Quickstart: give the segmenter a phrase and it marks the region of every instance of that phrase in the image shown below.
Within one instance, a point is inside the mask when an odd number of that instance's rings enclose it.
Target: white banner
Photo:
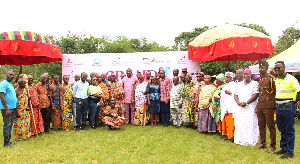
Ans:
[[[187,68],[188,72],[192,73],[193,77],[193,80],[196,80],[196,73],[200,71],[200,66],[199,62],[192,61],[188,59],[188,51],[167,51],[165,52],[148,52],[126,53],[102,53],[80,54],[63,54],[62,69],[62,75],[70,75],[70,83],[74,82],[74,78],[75,74],[81,74],[83,71],[89,74],[92,72],[102,73],[106,73],[106,77],[111,74],[116,74],[117,81],[121,79],[120,77],[122,73],[126,74],[126,70],[131,67],[134,77],[137,72],[141,72],[145,77],[146,71],[151,71],[151,76],[156,75],[160,67],[164,69],[167,76],[172,79],[173,77],[173,69],[179,69],[180,74],[182,69],[183,68]]]

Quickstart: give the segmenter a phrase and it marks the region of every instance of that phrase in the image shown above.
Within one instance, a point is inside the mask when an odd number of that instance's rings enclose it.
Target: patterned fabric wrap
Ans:
[[[63,123],[62,124],[65,129],[69,129],[70,128],[69,126],[71,122],[72,116],[72,103],[73,105],[72,100],[73,95],[72,92],[72,87],[70,84],[66,86],[65,91],[63,95],[63,100],[62,104],[63,102],[62,121]]]
[[[20,116],[20,118],[14,117],[13,132],[13,133],[15,136],[15,140],[23,140],[27,139],[31,136],[30,127],[30,115],[28,111],[27,112],[28,104],[28,98],[26,93],[26,89],[24,87],[23,92],[17,99],[17,111],[19,112]]]
[[[124,113],[125,110],[125,106],[123,104],[123,95],[124,93],[123,88],[121,83],[117,81],[113,83],[109,81],[107,85],[108,85],[109,95],[110,100],[111,98],[115,98],[116,100],[116,105],[120,106],[122,109]]]
[[[62,124],[61,117],[60,100],[59,93],[59,88],[58,86],[56,90],[53,90],[53,95],[55,96],[52,96],[52,100],[53,104],[51,111],[51,116],[52,128],[56,130],[57,129],[61,128]]]
[[[123,118],[123,115],[120,115],[120,111],[119,113],[120,107],[116,105],[114,109],[113,109],[109,106],[106,107],[103,112],[104,115],[103,120],[104,124],[111,126],[117,129],[120,129],[124,124],[126,120],[124,116]]]
[[[184,116],[186,111],[186,120],[183,120],[183,124],[186,125],[191,125],[193,123],[194,119],[194,113],[193,115],[194,110],[193,93],[193,89],[195,85],[195,82],[193,81],[189,82],[191,83],[186,83],[183,87],[182,96],[184,105],[182,111]]]
[[[214,118],[216,122],[222,121],[221,120],[221,114],[220,101],[216,101],[215,102],[214,97],[218,95],[220,96],[221,92],[221,91],[225,85],[224,83],[223,85],[219,86],[214,92],[212,97],[212,101],[209,108],[211,114]]]
[[[35,85],[29,89],[29,90],[32,107],[32,112],[30,109],[30,129],[31,135],[35,135],[36,134],[35,127],[36,127],[37,133],[40,133],[44,131],[44,125],[41,113],[39,106],[39,102],[38,98],[37,89]],[[34,122],[35,124],[36,126],[34,126]],[[32,113],[33,110],[33,115]]]

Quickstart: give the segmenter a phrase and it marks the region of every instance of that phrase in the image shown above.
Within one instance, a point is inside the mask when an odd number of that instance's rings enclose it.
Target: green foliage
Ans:
[[[209,28],[211,27],[205,26],[203,27],[199,27],[195,28],[192,32],[182,32],[179,36],[175,37],[175,44],[174,49],[182,51],[187,51],[188,49],[188,47],[189,43],[193,41],[197,36],[206,31],[212,28]]]
[[[280,53],[287,49],[297,42],[300,38],[300,29],[296,29],[292,27],[291,28],[287,28],[287,29],[283,31],[283,35],[279,38],[279,40],[274,46],[274,48],[275,52],[273,56],[275,56]]]
[[[255,24],[250,24],[242,23],[240,24],[234,24],[236,25],[244,27],[247,27],[252,29],[263,33],[268,36],[269,36],[269,34],[263,26]]]

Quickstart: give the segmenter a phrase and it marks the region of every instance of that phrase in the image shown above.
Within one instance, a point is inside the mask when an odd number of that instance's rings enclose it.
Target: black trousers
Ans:
[[[44,130],[45,132],[49,132],[50,126],[50,120],[51,116],[50,112],[50,108],[41,108],[41,112],[44,124]]]

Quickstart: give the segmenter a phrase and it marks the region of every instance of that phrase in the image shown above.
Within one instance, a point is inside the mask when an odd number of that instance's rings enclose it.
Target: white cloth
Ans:
[[[255,109],[257,104],[257,100],[255,100],[255,101],[244,107],[237,106],[236,112],[235,125],[234,143],[237,144],[244,145],[248,145],[255,146],[258,141],[259,135],[259,131],[257,115],[256,116]],[[259,93],[258,90],[258,83],[255,81],[251,81],[249,84],[245,85],[243,81],[237,84],[236,94],[238,97],[240,102],[245,102],[249,100],[255,93]]]
[[[226,113],[231,113],[233,114],[233,118],[235,118],[235,113],[237,106],[236,101],[234,99],[234,95],[236,91],[237,85],[234,81],[232,81],[225,85],[221,91],[220,108],[221,106],[221,121],[223,121],[223,119]],[[232,94],[230,95],[226,94],[225,91],[225,90],[229,90]]]
[[[174,85],[173,84],[171,89],[170,96],[170,108],[179,108],[179,104],[182,103],[182,98],[181,94],[183,89],[183,86],[180,84],[176,85],[176,86]]]
[[[147,101],[147,97],[144,93],[146,92],[146,90],[148,83],[145,81],[141,83],[137,85],[136,84],[135,93],[135,109],[141,108],[146,102]]]

